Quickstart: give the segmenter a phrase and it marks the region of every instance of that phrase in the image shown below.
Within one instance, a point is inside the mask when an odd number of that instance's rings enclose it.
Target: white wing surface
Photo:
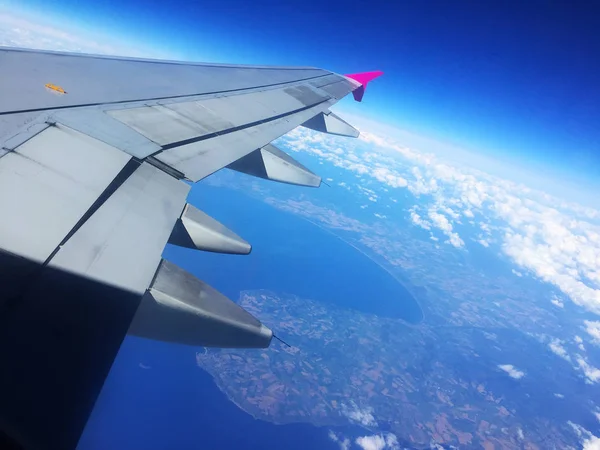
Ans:
[[[204,251],[246,254],[252,249],[249,243],[186,201],[190,185],[225,167],[279,182],[318,187],[320,178],[270,143],[300,125],[330,133],[356,137],[358,132],[328,109],[351,91],[359,101],[368,81],[363,74],[343,76],[315,68],[198,64],[0,48],[0,287],[0,357],[4,363],[0,376],[0,424],[5,442],[18,448],[61,449],[74,448],[126,332],[154,339],[198,346],[268,347],[273,333],[239,306],[188,273],[160,257],[167,242]]]

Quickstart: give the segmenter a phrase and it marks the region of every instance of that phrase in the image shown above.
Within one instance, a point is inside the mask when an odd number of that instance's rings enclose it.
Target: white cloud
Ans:
[[[564,302],[563,302],[559,299],[555,297],[552,300],[551,298],[551,303],[556,306],[560,308],[564,308]]]
[[[386,449],[395,450],[399,449],[398,441],[396,435],[389,433],[386,435],[379,434],[375,435],[358,437],[355,442],[358,446],[364,450],[381,450]]]
[[[586,320],[584,321],[585,327],[585,331],[591,336],[593,344],[600,345],[600,321],[590,321]]]
[[[378,214],[379,213],[374,213],[374,216],[380,219],[386,219],[387,217],[386,215]]]
[[[553,339],[549,344],[549,346],[550,350],[558,356],[570,362],[572,360],[571,359],[566,350],[559,339]]]
[[[483,246],[487,248],[490,244],[488,240],[484,239],[479,239],[477,242],[481,244]]]
[[[355,440],[357,445],[364,450],[381,450],[386,447],[386,443],[384,438],[380,435],[374,435],[372,436],[367,436],[359,437]]]
[[[519,265],[530,269],[541,279],[557,286],[577,304],[595,313],[600,313],[600,294],[596,265],[600,256],[600,247],[594,248],[583,234],[577,234],[577,230],[566,228],[567,222],[574,227],[579,224],[553,209],[543,207],[541,212],[529,211],[520,213],[518,217],[509,217],[519,229],[513,229],[506,233],[503,250]],[[525,221],[529,222],[526,226]]]
[[[369,188],[363,187],[365,186],[357,185],[358,189],[367,195],[374,195],[375,193],[375,191]]]
[[[464,241],[459,237],[457,233],[450,233],[448,237],[450,238],[446,242],[451,244],[452,245],[457,248],[460,248],[464,246]]]
[[[455,247],[459,248],[464,246],[464,241],[460,238],[458,234],[452,231],[453,227],[449,220],[442,214],[439,213],[431,209],[427,212],[432,224],[439,229],[449,238],[447,242],[448,242]]]
[[[460,218],[460,214],[459,214],[451,208],[443,203],[442,203],[437,205],[437,208],[441,211],[446,214],[454,220],[458,221]]]
[[[506,365],[498,365],[499,368],[504,371],[511,377],[515,379],[519,379],[523,377],[525,374],[524,372],[517,369],[514,366],[509,364],[504,364]]]
[[[408,186],[409,191],[414,195],[418,197],[421,195],[432,194],[436,192],[439,188],[437,180],[435,178],[431,178],[427,180],[424,178],[421,172],[418,167],[413,167],[411,171],[413,179]]]
[[[444,232],[449,232],[453,230],[452,225],[449,221],[444,215],[440,214],[433,210],[429,210],[428,214],[433,223],[438,228]]]
[[[385,167],[378,167],[372,172],[372,176],[381,182],[386,184],[391,187],[396,188],[402,188],[407,186],[408,184],[407,180],[402,177],[398,174],[391,171]]]
[[[600,450],[600,438],[590,433],[589,437],[585,438],[582,443],[583,447],[583,450]]]
[[[390,449],[394,449],[398,447],[398,441],[396,435],[392,434],[393,433],[388,433],[385,438],[386,440],[386,444]]]
[[[576,335],[574,338],[574,341],[577,343],[578,347],[581,351],[585,351],[585,347],[583,344],[583,340],[580,336]]]
[[[345,416],[352,421],[365,426],[370,427],[377,426],[377,423],[373,415],[373,409],[370,407],[360,408],[352,401],[349,406],[345,404],[341,404],[341,413]]]
[[[554,396],[557,398],[564,399],[565,396],[562,394],[558,393],[554,393]]]
[[[568,424],[572,427],[574,431],[580,439],[582,446],[582,450],[600,450],[600,438],[594,435],[586,429],[581,426],[569,421]]]
[[[356,444],[364,450],[383,450],[385,449],[396,450],[400,448],[398,444],[398,439],[395,434],[391,433],[386,434],[388,435],[376,434],[369,436],[363,436],[356,438]]]
[[[395,434],[391,433],[379,434],[363,436],[356,438],[355,442],[362,450],[399,450],[398,440]],[[340,450],[349,450],[352,442],[341,434],[336,434],[333,430],[329,430],[328,435],[329,439],[339,445]]]
[[[152,50],[138,48],[123,44],[102,32],[95,36],[88,32],[84,35],[81,31],[68,30],[63,23],[54,23],[45,18],[38,18],[26,17],[20,13],[3,11],[0,4],[0,46],[6,46],[48,50],[129,56],[163,58],[168,56]]]
[[[577,362],[580,368],[584,373],[586,380],[588,384],[596,383],[600,381],[600,369],[590,365],[584,358],[578,355]]]
[[[513,269],[512,270],[511,269],[512,273],[518,277],[522,277],[523,275],[522,273]]]
[[[423,219],[414,209],[410,211],[410,217],[412,222],[416,225],[417,225],[426,230],[430,230],[431,228],[431,223],[424,219]]]
[[[341,435],[339,436],[334,432],[331,430],[329,430],[328,435],[329,439],[335,442],[339,445],[340,450],[349,450],[351,443],[349,439],[345,438]]]

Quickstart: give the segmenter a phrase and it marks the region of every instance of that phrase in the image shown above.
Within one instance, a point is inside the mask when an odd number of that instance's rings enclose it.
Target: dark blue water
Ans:
[[[147,341],[143,339],[130,337],[126,339],[117,358],[79,444],[78,450],[135,449],[155,450],[186,449],[253,449],[280,448],[303,450],[307,448],[336,449],[336,445],[327,438],[327,429],[305,424],[275,425],[261,420],[257,420],[237,407],[215,385],[211,376],[195,365],[195,350],[188,347]],[[140,363],[149,369],[140,368]]]
[[[165,253],[166,257],[210,284],[234,300],[238,298],[240,291],[254,289],[267,289],[282,293],[288,293],[383,317],[400,318],[412,323],[418,323],[422,318],[422,312],[418,304],[408,291],[391,275],[368,257],[330,232],[292,214],[278,210],[264,203],[232,190],[202,186],[202,189],[195,189],[190,199],[208,213],[239,234],[253,245],[253,252],[247,256],[235,256],[206,253],[170,246]]]

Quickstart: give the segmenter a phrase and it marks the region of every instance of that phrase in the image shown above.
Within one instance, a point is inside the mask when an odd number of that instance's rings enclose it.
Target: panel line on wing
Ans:
[[[245,91],[246,90],[268,88],[282,85],[291,84],[291,85],[311,80],[325,77],[331,75],[330,73],[291,81],[281,82],[270,84],[241,88],[210,92],[176,95],[123,101],[101,102],[90,103],[86,104],[57,106],[19,110],[4,111],[0,112],[0,116],[5,115],[21,113],[39,112],[55,110],[59,110],[86,107],[124,104],[138,102],[174,99],[197,96],[211,95]]]
[[[0,317],[8,317],[10,311],[17,306],[20,299],[25,298],[29,291],[36,283],[42,274],[44,269],[63,246],[106,201],[135,171],[141,164],[140,160],[130,159],[113,180],[73,227],[44,261],[36,269],[29,278],[27,286],[18,293],[15,297],[7,298],[3,303],[0,313]]]
[[[126,164],[107,187],[67,234],[55,249],[51,253],[41,266],[46,266],[52,259],[60,249],[88,220],[135,171],[141,164],[139,160],[132,158]]]
[[[214,138],[220,136],[232,133],[267,123],[299,113],[310,109],[330,101],[332,98],[327,98],[316,103],[268,118],[220,131],[196,137],[183,140],[161,146],[163,149],[149,156],[153,157],[165,151],[178,147]]]
[[[163,162],[151,156],[149,156],[143,160],[160,170],[179,180],[186,178],[184,173],[177,170]]]

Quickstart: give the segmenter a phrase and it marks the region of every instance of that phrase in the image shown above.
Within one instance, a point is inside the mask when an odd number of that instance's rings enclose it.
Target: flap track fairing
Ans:
[[[304,127],[328,134],[357,138],[361,132],[330,111],[325,113],[320,113],[302,124]]]
[[[230,169],[250,175],[274,181],[290,184],[312,187],[319,187],[321,182],[321,177],[315,174],[284,152],[272,144],[268,145],[251,153],[227,166]]]
[[[232,348],[268,348],[273,336],[272,331],[241,307],[207,284],[170,262],[162,260],[152,284],[144,296],[130,327],[128,333],[142,337],[163,341],[198,346]]]
[[[243,239],[220,223],[205,213],[190,204],[186,204],[182,213],[175,225],[168,241],[171,244],[189,248],[212,252],[231,254],[239,254],[246,255],[251,252],[251,245]]]

